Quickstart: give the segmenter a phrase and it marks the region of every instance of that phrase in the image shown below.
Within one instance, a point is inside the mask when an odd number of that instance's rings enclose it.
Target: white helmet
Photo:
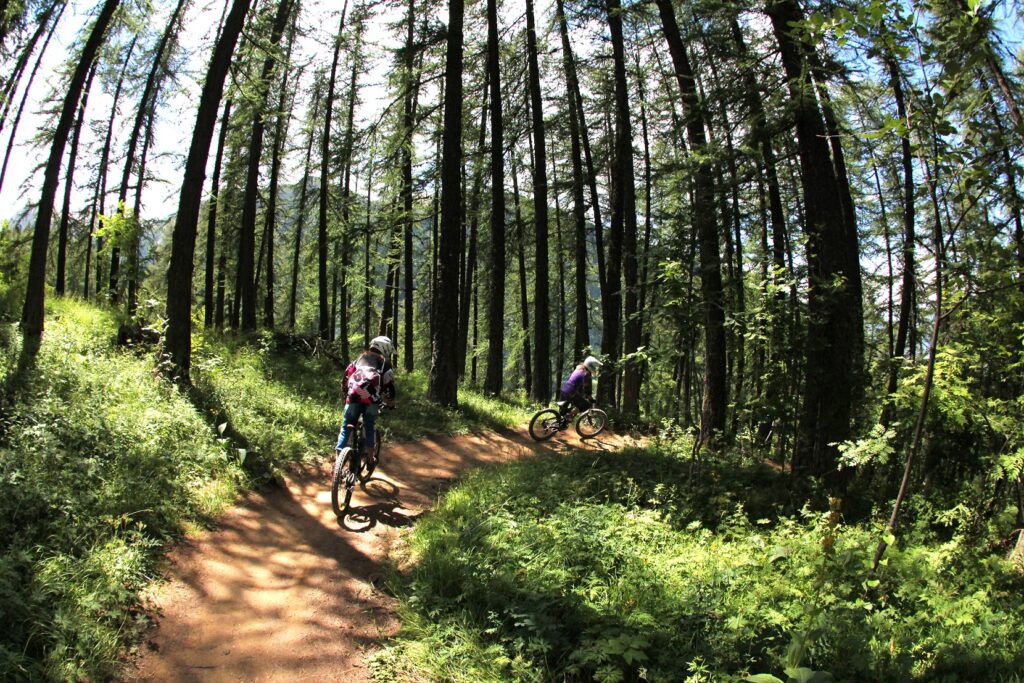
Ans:
[[[591,355],[586,358],[583,362],[584,366],[593,373],[596,373],[602,365],[601,361],[600,361],[595,357]]]
[[[369,347],[370,350],[379,352],[389,359],[394,352],[394,345],[389,337],[385,336],[378,336],[371,340]]]

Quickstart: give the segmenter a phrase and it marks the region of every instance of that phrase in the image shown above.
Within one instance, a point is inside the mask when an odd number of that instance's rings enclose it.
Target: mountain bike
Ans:
[[[363,439],[362,415],[354,424],[353,446],[338,449],[333,469],[331,497],[332,507],[337,517],[341,518],[349,508],[353,492],[357,483],[368,481],[379,463],[384,433],[379,427],[375,427],[374,447],[364,462],[361,458]],[[381,415],[388,407],[383,404],[379,404]]]
[[[576,412],[576,408],[567,401],[560,401],[555,404],[559,409],[546,408],[539,411],[532,417],[529,427],[529,432],[532,438],[537,441],[544,441],[551,438],[558,432],[568,427]],[[593,406],[587,410],[581,412],[575,419],[575,430],[582,440],[595,437],[605,429],[608,419],[607,414],[599,408]]]

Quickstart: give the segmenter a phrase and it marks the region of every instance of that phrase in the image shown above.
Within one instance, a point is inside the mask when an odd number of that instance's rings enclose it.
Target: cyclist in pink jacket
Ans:
[[[349,365],[345,372],[346,404],[342,427],[340,431],[336,448],[340,450],[351,444],[355,425],[361,415],[364,429],[364,453],[359,454],[362,458],[375,447],[375,425],[379,412],[379,404],[384,401],[390,408],[394,407],[396,394],[393,369],[390,360],[395,347],[387,336],[378,336],[371,341],[368,349]]]

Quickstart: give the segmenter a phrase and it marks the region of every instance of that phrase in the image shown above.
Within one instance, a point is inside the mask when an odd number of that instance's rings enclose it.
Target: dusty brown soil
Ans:
[[[535,444],[522,430],[386,444],[374,477],[353,495],[353,511],[340,522],[333,513],[330,500],[330,454],[319,467],[295,468],[281,487],[248,494],[220,520],[217,528],[180,544],[168,555],[167,581],[154,589],[148,601],[156,622],[138,658],[125,673],[126,680],[189,681],[370,681],[364,665],[368,655],[398,631],[391,599],[375,587],[398,529],[411,525],[455,477],[468,468],[520,458],[540,449],[563,450],[580,442],[564,433],[544,445]],[[609,434],[583,443],[583,448],[615,450],[625,444],[624,438]]]

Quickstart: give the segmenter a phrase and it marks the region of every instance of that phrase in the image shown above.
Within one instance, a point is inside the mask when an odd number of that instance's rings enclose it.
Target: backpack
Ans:
[[[354,371],[349,377],[347,383],[348,397],[356,396],[362,403],[370,403],[377,399],[381,383],[381,375],[380,368],[369,359],[361,357],[354,364]]]

